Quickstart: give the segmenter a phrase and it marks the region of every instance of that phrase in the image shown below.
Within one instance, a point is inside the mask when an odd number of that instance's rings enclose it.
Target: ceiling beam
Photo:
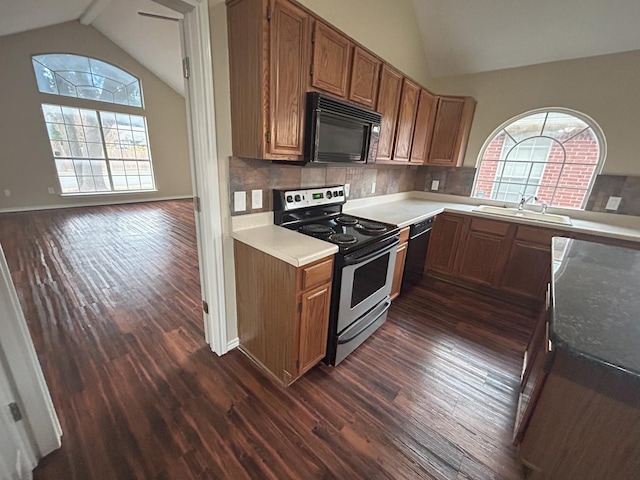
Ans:
[[[89,6],[85,10],[79,18],[80,23],[83,25],[90,25],[105,9],[111,2],[113,0],[93,0]]]

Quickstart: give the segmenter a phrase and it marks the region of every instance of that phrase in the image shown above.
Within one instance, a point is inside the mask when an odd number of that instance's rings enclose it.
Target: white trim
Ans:
[[[228,342],[227,345],[227,350],[229,351],[239,347],[239,338],[237,337]]]
[[[43,205],[23,207],[17,207],[1,208],[0,213],[12,213],[32,211],[58,209],[81,207],[86,207],[112,205],[142,203],[176,200],[192,199],[194,195],[180,195],[176,196],[159,197],[140,199],[114,200],[107,200],[95,202],[47,205]]]
[[[39,459],[60,447],[62,431],[37,356],[10,274],[1,245],[0,247],[0,319],[0,346],[7,360],[7,368],[15,383],[16,389],[21,401],[21,405],[24,409],[23,414],[33,435],[35,453]]]
[[[187,108],[187,117],[191,143],[190,153],[192,164],[194,195],[200,197],[201,212],[196,215],[202,296],[209,304],[209,314],[204,314],[205,336],[213,352],[221,355],[227,352],[227,334],[225,293],[223,263],[223,246],[222,215],[220,201],[216,131],[216,125],[214,111],[214,96],[208,1],[201,0],[193,10],[185,14],[182,26],[183,40],[183,55],[189,57],[190,69],[190,78],[185,81],[185,96]]]

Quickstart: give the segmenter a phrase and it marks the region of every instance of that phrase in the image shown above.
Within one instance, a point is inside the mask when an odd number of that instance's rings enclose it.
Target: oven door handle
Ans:
[[[345,266],[358,264],[363,263],[381,256],[385,253],[394,249],[399,245],[399,239],[400,238],[396,237],[393,242],[381,250],[376,250],[369,254],[365,255],[361,257],[352,257],[349,255],[345,256],[344,264]]]
[[[349,337],[345,339],[340,339],[337,344],[345,344],[350,342],[356,338],[366,330],[377,321],[383,315],[387,312],[391,305],[391,301],[389,297],[386,297],[385,304],[383,310],[377,315],[369,322],[355,333]]]

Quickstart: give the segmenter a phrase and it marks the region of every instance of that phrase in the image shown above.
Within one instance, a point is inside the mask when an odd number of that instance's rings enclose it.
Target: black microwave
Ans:
[[[315,92],[309,92],[307,96],[307,115],[305,129],[305,162],[332,163],[357,163],[362,164],[375,162],[379,140],[381,117],[379,113]]]

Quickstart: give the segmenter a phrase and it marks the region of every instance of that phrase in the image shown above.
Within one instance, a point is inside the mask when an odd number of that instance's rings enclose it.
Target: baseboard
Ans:
[[[233,339],[227,342],[227,351],[229,351],[239,347],[239,338],[237,337]]]
[[[14,213],[30,211],[70,208],[81,207],[86,207],[112,205],[124,204],[141,203],[175,200],[192,199],[194,195],[179,195],[177,196],[163,197],[130,199],[108,200],[95,201],[88,203],[72,203],[66,204],[44,205],[21,207],[0,208],[0,213]]]

